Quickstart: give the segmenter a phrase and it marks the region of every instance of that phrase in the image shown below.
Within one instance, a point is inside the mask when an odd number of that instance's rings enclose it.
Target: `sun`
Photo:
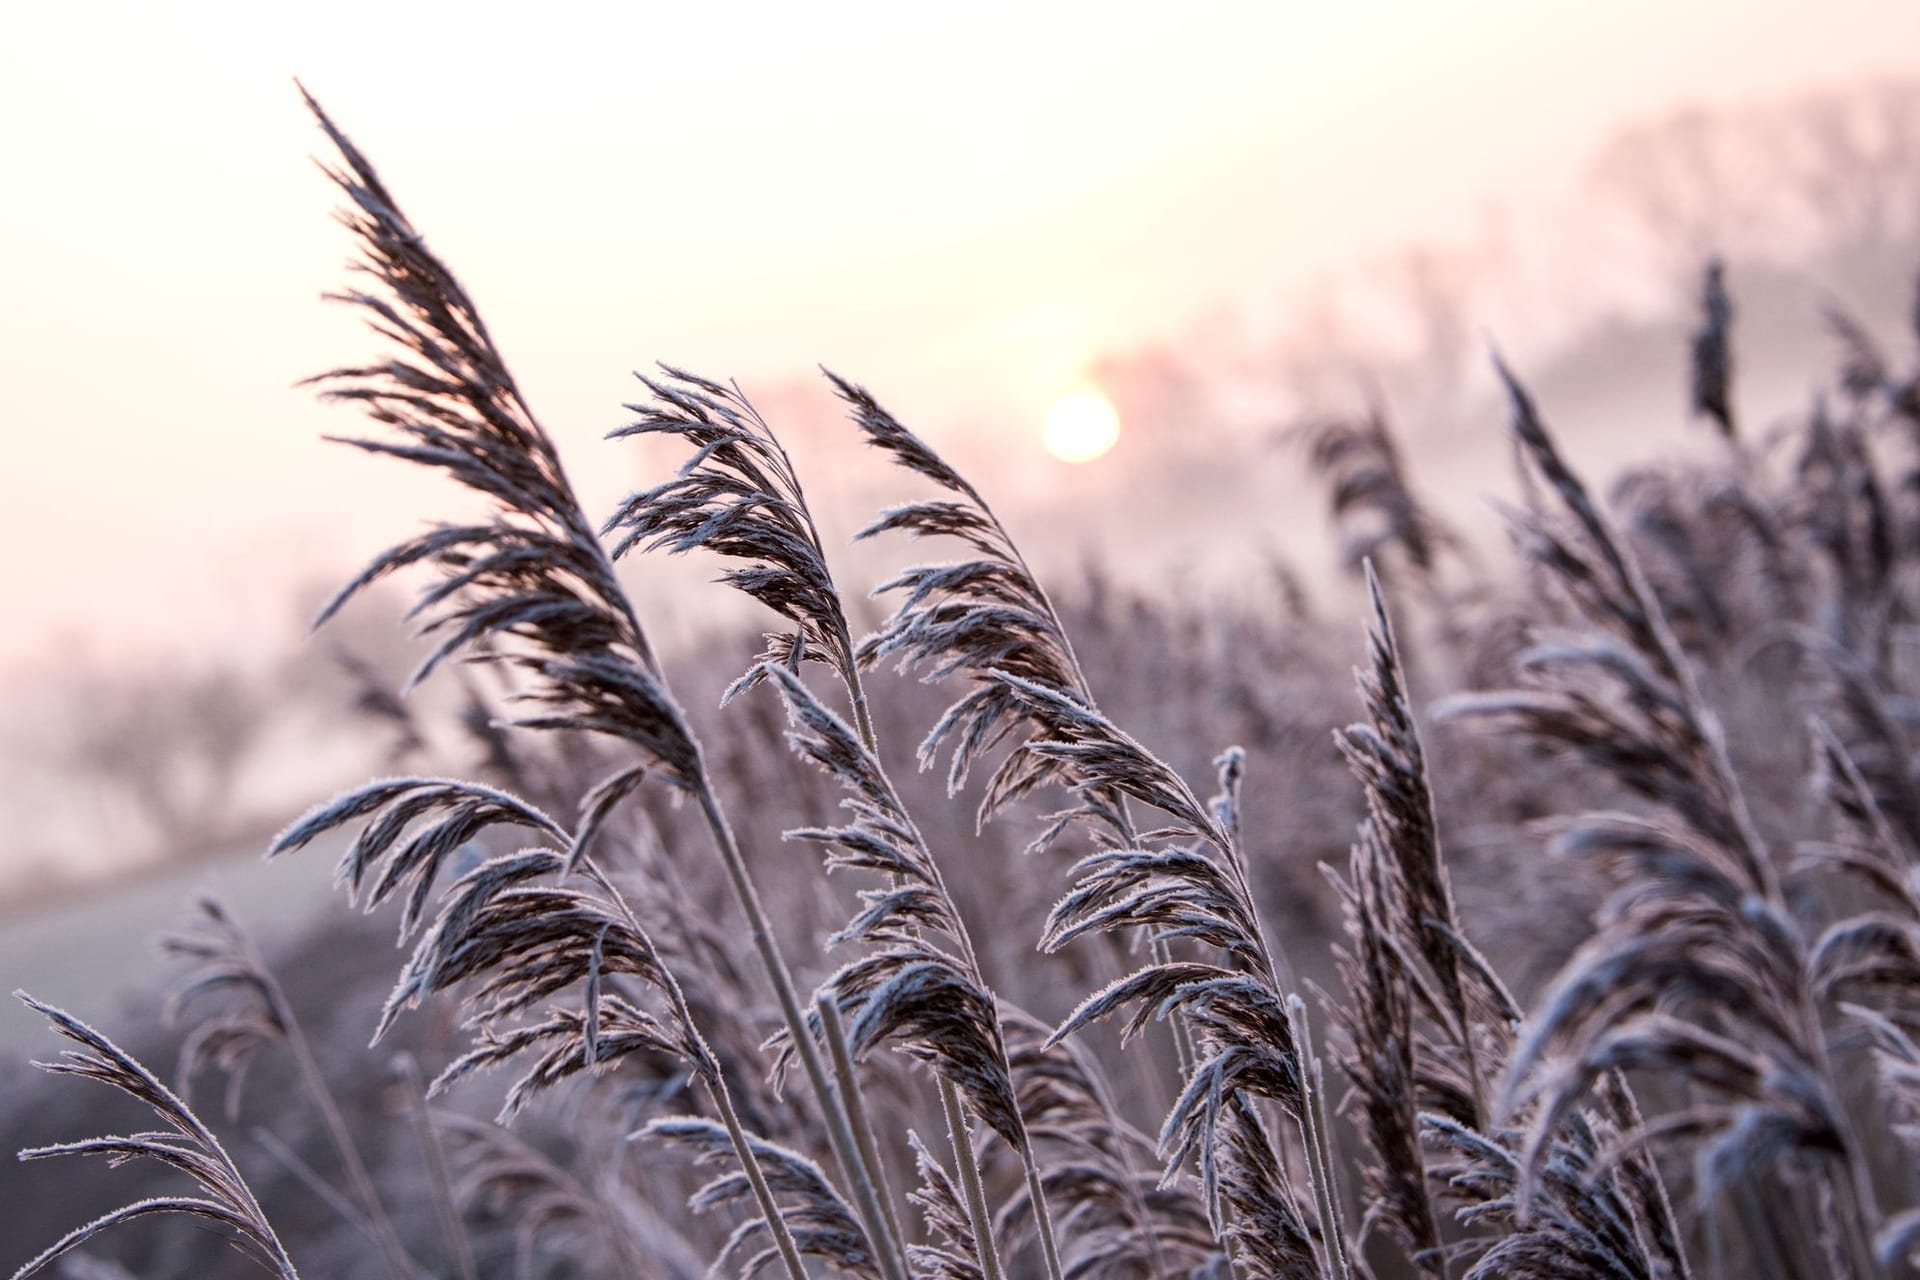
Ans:
[[[1107,453],[1118,440],[1120,433],[1119,415],[1112,403],[1096,392],[1082,392],[1062,398],[1047,412],[1042,433],[1045,448],[1058,460],[1073,463],[1090,462]]]

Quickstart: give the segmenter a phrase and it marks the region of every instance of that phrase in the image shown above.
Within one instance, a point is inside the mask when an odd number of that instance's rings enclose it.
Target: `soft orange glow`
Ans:
[[[1048,413],[1043,428],[1043,439],[1046,449],[1058,460],[1073,463],[1090,462],[1106,454],[1119,439],[1120,421],[1117,411],[1110,401],[1097,393],[1086,392],[1069,396],[1056,403]]]
[[[380,350],[352,316],[315,299],[342,284],[347,242],[327,215],[336,199],[309,159],[327,149],[291,87],[297,74],[379,167],[405,211],[466,283],[563,451],[588,510],[606,512],[638,481],[633,455],[598,439],[622,417],[627,371],[660,360],[741,383],[755,396],[822,363],[871,386],[916,432],[951,440],[983,423],[983,453],[1030,442],[1050,403],[1109,354],[1221,340],[1199,363],[1236,368],[1232,332],[1195,340],[1196,324],[1243,313],[1249,362],[1302,334],[1368,324],[1313,300],[1414,245],[1475,246],[1498,209],[1524,289],[1474,291],[1460,320],[1519,358],[1585,321],[1571,297],[1615,296],[1628,237],[1578,183],[1593,152],[1621,122],[1692,104],[1715,109],[1920,66],[1920,5],[1874,0],[1627,0],[1579,6],[1526,0],[1020,5],[991,0],[958,22],[941,7],[849,0],[839,4],[563,5],[536,22],[520,6],[347,0],[308,6],[199,0],[163,5],[4,5],[0,118],[35,122],[0,132],[0,170],[24,197],[0,202],[0,433],[11,484],[0,507],[0,544],[34,549],[12,559],[0,665],[52,646],[64,627],[108,647],[227,642],[226,581],[258,586],[261,612],[297,574],[278,547],[298,547],[326,581],[445,498],[438,483],[319,442],[362,427],[357,414],[290,388],[297,379]],[[653,58],[635,91],[633,49],[723,50],[732,92],[715,94],[712,57]],[[476,69],[511,67],[513,92],[476,93]],[[662,174],[697,174],[697,197],[662,198]]]

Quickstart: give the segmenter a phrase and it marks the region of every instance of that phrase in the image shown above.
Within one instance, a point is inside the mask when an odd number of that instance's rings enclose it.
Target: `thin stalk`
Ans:
[[[1002,1274],[977,1157],[957,1090],[944,1076],[938,1079],[940,1097],[956,1162],[957,1174],[962,1186],[969,1218],[974,1231],[976,1252],[985,1280],[1002,1280]]]
[[[807,1280],[807,1273],[788,1225],[776,1202],[757,1158],[753,1153],[722,1073],[716,1070],[703,1081],[729,1135],[738,1161],[744,1170],[791,1280]]]
[[[1300,1064],[1303,1091],[1301,1123],[1310,1159],[1309,1177],[1322,1221],[1322,1233],[1327,1253],[1338,1280],[1351,1280],[1352,1271],[1347,1252],[1344,1224],[1332,1179],[1332,1162],[1328,1142],[1328,1125],[1323,1103],[1325,1090],[1320,1061],[1312,1051],[1306,1004],[1297,994],[1288,996],[1287,1008]]]
[[[905,1238],[895,1210],[893,1193],[885,1168],[873,1139],[873,1129],[867,1117],[856,1071],[848,1049],[844,1024],[836,1003],[825,994],[816,994],[815,1004],[823,1025],[835,1072],[840,1084],[840,1097],[846,1108],[856,1141],[860,1144],[862,1155],[878,1187],[880,1204],[889,1238],[887,1248],[902,1251]]]
[[[1197,1060],[1197,1052],[1193,1043],[1191,1028],[1185,1020],[1177,1018],[1169,1020],[1179,1080],[1174,1091],[1177,1095],[1191,1074]],[[1170,944],[1164,938],[1154,937],[1150,939],[1150,954],[1157,965],[1166,966],[1171,965],[1174,959]]]
[[[1846,1224],[1846,1236],[1856,1273],[1862,1276],[1879,1276],[1883,1274],[1867,1226],[1878,1218],[1871,1182],[1853,1135],[1849,1129],[1846,1154],[1846,1176],[1836,1178],[1836,1196],[1841,1216]]]
[[[1023,1158],[1023,1170],[1030,1201],[1035,1209],[1035,1217],[1043,1255],[1050,1277],[1059,1280],[1063,1273],[1050,1213],[1048,1209],[1037,1163],[1029,1154]]]
[[[401,1053],[396,1060],[398,1071],[405,1081],[409,1109],[426,1162],[435,1206],[448,1247],[462,1280],[477,1280],[477,1267],[463,1219],[455,1205],[444,1148],[433,1125],[418,1064],[411,1054]]]
[[[1880,1214],[1856,1130],[1839,1100],[1842,1096],[1827,1048],[1826,1038],[1813,997],[1804,980],[1797,991],[1802,1034],[1811,1051],[1814,1065],[1835,1101],[1834,1111],[1843,1167],[1832,1174],[1836,1210],[1845,1221],[1844,1234],[1853,1269],[1859,1277],[1878,1277],[1886,1274],[1878,1262],[1873,1243]],[[1776,880],[1772,885],[1774,900],[1784,911],[1788,908]],[[1741,818],[1747,818],[1743,795],[1735,791]],[[1715,744],[1720,759],[1725,760],[1724,746],[1716,734]],[[1728,778],[1732,778],[1730,763],[1726,764]]]
[[[1462,1007],[1454,1009],[1459,1043],[1463,1051],[1474,1107],[1475,1127],[1484,1130],[1491,1114],[1484,1079],[1481,1071],[1476,1048],[1473,1024]],[[1448,923],[1451,927],[1455,922],[1450,919]]]
[[[1742,1180],[1738,1193],[1741,1214],[1750,1233],[1749,1246],[1757,1256],[1767,1257],[1780,1264],[1787,1280],[1800,1280],[1803,1274],[1793,1242],[1781,1231],[1776,1208],[1763,1203],[1752,1180]]]
[[[1091,707],[1097,707],[1090,682],[1073,646],[1065,625],[1039,577],[1033,572],[1011,536],[982,498],[976,493],[975,499],[996,528],[1013,560],[1031,583],[1061,645],[1069,667],[1076,677],[1080,693]],[[1198,1058],[1198,1050],[1192,1039],[1190,1027],[1181,1019],[1171,1019],[1168,1027],[1174,1044],[1182,1088]],[[1137,844],[1126,797],[1117,797],[1118,808],[1123,826],[1122,838],[1129,846]],[[1167,965],[1173,961],[1171,948],[1163,939],[1153,939],[1151,951],[1156,964]]]
[[[367,1218],[365,1212],[302,1159],[296,1151],[265,1126],[257,1126],[252,1133],[255,1141],[310,1194],[328,1207],[349,1227],[373,1244],[378,1245],[377,1232]]]
[[[737,1160],[747,1178],[757,1204],[780,1253],[791,1280],[808,1280],[806,1270],[789,1227],[765,1178],[764,1172],[741,1124],[722,1067],[696,1023],[680,982],[663,962],[658,967],[678,1022],[693,1041],[697,1059],[691,1064],[721,1116]],[[599,867],[589,863],[586,869],[596,883],[606,891],[619,909],[636,937],[646,937],[625,897]]]
[[[878,759],[877,734],[874,727],[868,698],[857,670],[851,667],[842,674],[855,716],[857,730],[862,741]],[[851,637],[842,618],[839,624],[839,637],[844,652],[851,654],[853,650]]]
[[[872,756],[899,812],[906,817],[912,838],[926,852],[928,869],[935,888],[951,908],[963,956],[973,979],[984,989],[988,986],[969,932],[942,874],[938,862],[880,761],[879,746],[871,720],[866,714],[867,698],[857,670],[850,665],[844,674],[846,686],[860,722],[858,732],[868,753]],[[1045,1196],[1036,1155],[1016,1105],[1015,1114],[1020,1121],[1023,1141],[1019,1152],[1049,1280],[1064,1280],[1050,1208]],[[835,618],[843,653],[854,652],[843,616]],[[1004,1047],[1004,1031],[995,1011],[996,1035]],[[1001,1064],[1011,1079],[1011,1067],[1005,1057],[1003,1047]],[[980,1173],[976,1167],[972,1173],[977,1182]]]
[[[248,940],[243,940],[248,962],[258,975],[305,1087],[318,1112],[347,1173],[349,1182],[379,1245],[390,1272],[398,1280],[425,1274],[417,1263],[407,1254],[381,1201],[370,1174],[302,1028],[281,985]]]
[[[1160,1242],[1160,1233],[1150,1226],[1152,1215],[1146,1206],[1146,1197],[1140,1195],[1140,1188],[1133,1181],[1133,1145],[1124,1138],[1116,1145],[1120,1169],[1128,1176],[1123,1186],[1129,1210],[1146,1232],[1146,1250],[1154,1261],[1154,1277],[1165,1280],[1167,1266]],[[1120,1126],[1125,1124],[1114,1093],[1114,1087],[1096,1060],[1085,1054],[1075,1054],[1075,1046],[1063,1043],[1061,1048],[1073,1057],[1073,1062],[1085,1074],[1093,1095]]]
[[[736,898],[748,920],[751,939],[774,988],[794,1048],[820,1106],[834,1153],[855,1194],[855,1206],[888,1280],[906,1280],[904,1261],[885,1247],[884,1219],[872,1179],[862,1159],[849,1123],[837,1099],[815,1041],[805,1022],[790,972],[780,952],[768,918],[727,820],[719,807],[703,760],[699,766],[698,800]]]
[[[1165,1280],[1168,1273],[1158,1234],[1151,1226],[1151,1213],[1132,1176],[1135,1172],[1132,1145],[1122,1139],[1117,1150],[1122,1169],[1127,1176],[1124,1186],[1130,1209],[1145,1231],[1149,1252],[1152,1259],[1152,1272],[1157,1280]],[[1075,1060],[1085,1073],[1091,1088],[1105,1110],[1120,1121],[1121,1113],[1104,1073],[1096,1062],[1087,1061],[1082,1055],[1074,1054]],[[1063,1046],[1071,1054],[1071,1047]]]
[[[1315,1140],[1319,1149],[1319,1159],[1326,1185],[1325,1195],[1334,1217],[1333,1233],[1335,1254],[1341,1275],[1349,1278],[1355,1269],[1349,1255],[1349,1239],[1334,1174],[1331,1121],[1327,1106],[1323,1063],[1316,1053],[1310,1055],[1312,1090],[1310,1097],[1316,1124]]]

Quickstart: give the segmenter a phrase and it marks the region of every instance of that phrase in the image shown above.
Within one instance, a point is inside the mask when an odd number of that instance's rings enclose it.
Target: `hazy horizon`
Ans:
[[[962,22],[879,5],[806,13],[771,6],[611,16],[595,7],[543,11],[538,25],[502,11],[336,5],[307,18],[230,5],[78,11],[13,4],[0,101],[19,126],[0,144],[18,196],[4,207],[8,446],[17,482],[0,533],[23,548],[0,663],[279,628],[292,580],[334,576],[419,517],[420,481],[318,441],[357,425],[290,384],[373,349],[354,319],[316,297],[342,283],[347,239],[327,216],[335,196],[308,161],[320,145],[290,83],[297,74],[379,164],[412,217],[473,290],[535,404],[569,451],[590,508],[603,509],[640,476],[633,454],[595,442],[636,394],[628,371],[667,359],[778,397],[822,362],[863,381],[936,440],[989,437],[1010,462],[1009,489],[1064,483],[1038,446],[1041,416],[1112,351],[1181,340],[1215,316],[1285,324],[1324,284],[1408,245],[1474,238],[1492,217],[1552,222],[1601,141],[1625,124],[1690,104],[1723,107],[1920,66],[1887,56],[1920,35],[1920,9],[1882,4],[1542,6],[1504,1],[1446,8],[1383,2],[1350,6],[1218,6],[1174,16],[1151,6],[977,10]]]

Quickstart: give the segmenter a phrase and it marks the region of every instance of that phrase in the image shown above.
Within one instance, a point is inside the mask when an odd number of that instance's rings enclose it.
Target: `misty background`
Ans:
[[[436,484],[320,441],[359,425],[293,384],[374,349],[356,321],[318,297],[343,283],[346,246],[291,79],[296,73],[364,148],[479,302],[594,511],[664,475],[671,456],[603,440],[654,359],[739,382],[792,448],[828,535],[841,538],[906,489],[855,444],[815,364],[860,380],[992,493],[1046,574],[1100,573],[1135,587],[1202,598],[1280,573],[1311,596],[1349,591],[1321,490],[1286,432],[1316,415],[1383,406],[1427,495],[1489,555],[1498,549],[1486,502],[1512,482],[1485,357],[1492,342],[1522,369],[1577,460],[1604,477],[1632,454],[1710,444],[1686,419],[1686,359],[1703,262],[1728,261],[1745,421],[1802,409],[1830,354],[1833,310],[1904,351],[1920,257],[1920,57],[1920,10],[1895,4],[1417,5],[1382,1],[1338,7],[986,6],[959,17],[873,6],[811,13],[775,8],[514,11],[337,4],[310,18],[215,5],[87,10],[9,3],[0,57],[0,153],[14,198],[0,204],[0,371],[8,489],[0,535],[13,551],[0,659],[0,929],[9,941],[7,979],[61,998],[59,940],[78,912],[143,920],[196,884],[254,885],[265,835],[338,787],[381,771],[388,744],[365,713],[405,676],[412,652],[391,605],[360,606],[310,641],[305,621],[364,558],[447,503]],[[753,621],[700,563],[629,567],[654,633],[680,645]],[[1123,422],[1118,448],[1079,467],[1048,458],[1038,428],[1052,402],[1086,388],[1109,397]],[[324,894],[325,871],[274,869],[274,889],[242,890],[255,914],[292,922]],[[849,548],[835,566],[850,587],[878,584],[890,566]],[[450,688],[427,691],[425,722],[458,709]]]

